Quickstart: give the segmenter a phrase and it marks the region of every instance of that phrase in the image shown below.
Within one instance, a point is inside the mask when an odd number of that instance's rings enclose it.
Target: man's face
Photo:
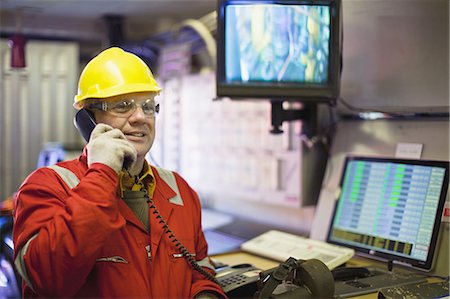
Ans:
[[[146,155],[152,146],[155,138],[155,116],[147,115],[144,112],[141,106],[143,102],[154,103],[155,94],[150,92],[142,92],[140,93],[132,93],[124,95],[111,97],[105,100],[108,104],[108,111],[103,111],[95,109],[94,112],[97,123],[103,123],[109,125],[122,131],[127,139],[135,148],[137,152],[137,160],[144,159]],[[130,115],[125,114],[120,116],[117,115],[117,112],[113,113],[109,108],[124,102],[129,102],[133,100],[137,107]]]

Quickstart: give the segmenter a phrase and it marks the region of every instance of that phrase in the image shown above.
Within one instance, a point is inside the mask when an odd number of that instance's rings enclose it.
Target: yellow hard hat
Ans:
[[[139,57],[131,53],[125,51],[117,47],[112,47],[105,50],[92,59],[85,67],[80,76],[78,86],[78,92],[74,99],[74,107],[77,109],[82,109],[84,100],[92,98],[105,98],[129,93],[140,92],[154,92],[159,93],[161,89],[156,82],[150,69]]]

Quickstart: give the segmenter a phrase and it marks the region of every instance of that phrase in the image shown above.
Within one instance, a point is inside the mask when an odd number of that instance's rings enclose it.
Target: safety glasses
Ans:
[[[112,115],[123,118],[127,118],[133,114],[136,110],[139,105],[143,112],[146,117],[154,117],[159,111],[160,106],[159,103],[155,103],[153,99],[148,99],[144,100],[140,103],[136,103],[134,99],[122,99],[117,101],[111,102],[101,102],[90,104],[87,108],[96,109],[109,112]]]

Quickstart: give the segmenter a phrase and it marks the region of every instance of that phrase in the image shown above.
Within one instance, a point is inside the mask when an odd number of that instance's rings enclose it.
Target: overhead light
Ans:
[[[386,114],[379,112],[362,112],[358,114],[359,117],[366,120],[374,120],[386,118]]]

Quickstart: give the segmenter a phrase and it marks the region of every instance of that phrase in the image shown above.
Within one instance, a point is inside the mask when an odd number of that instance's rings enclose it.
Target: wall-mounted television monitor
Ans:
[[[365,256],[416,268],[425,271],[431,270],[433,265],[443,209],[447,194],[449,183],[449,161],[442,161],[420,160],[393,158],[348,156],[345,161],[340,184],[340,192],[331,223],[327,240],[331,243],[355,249],[356,253]]]
[[[217,53],[217,96],[235,98],[258,98],[323,102],[335,101],[339,94],[342,45],[341,0],[218,0]]]

